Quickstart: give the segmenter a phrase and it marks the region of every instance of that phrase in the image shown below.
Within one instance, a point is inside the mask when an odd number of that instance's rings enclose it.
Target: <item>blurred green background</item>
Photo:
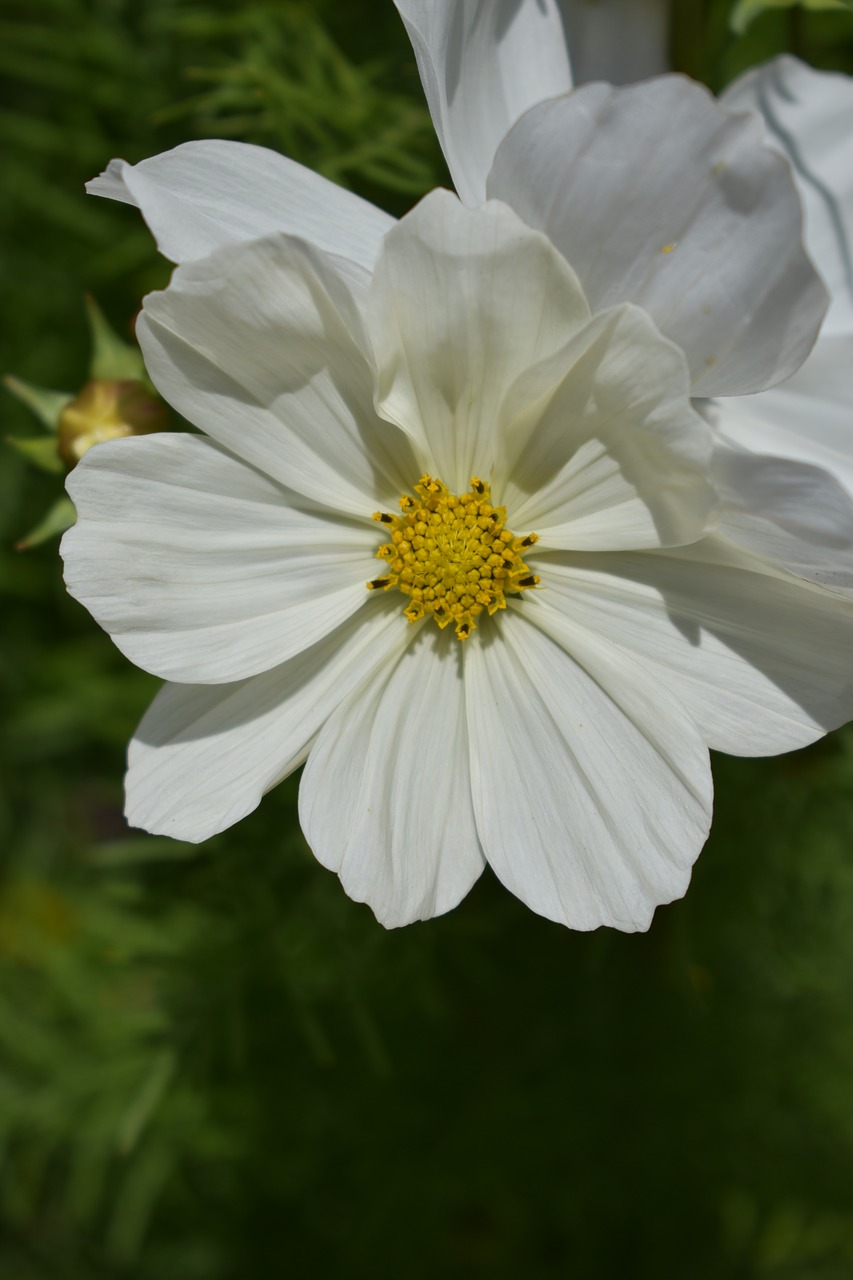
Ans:
[[[0,446],[0,700],[0,1274],[4,1280],[249,1280],[321,1274],[377,1278],[565,1276],[670,1280],[851,1280],[853,1271],[853,734],[843,731],[808,751],[771,761],[716,760],[717,821],[686,901],[659,911],[648,936],[574,935],[531,914],[487,875],[458,910],[441,920],[388,934],[313,861],[295,823],[296,778],[274,791],[251,819],[199,849],[126,831],[120,814],[124,746],[157,683],[129,666],[63,589],[55,542],[22,554],[12,548],[57,496],[62,479],[38,473],[8,446]],[[384,0],[207,0],[32,0],[0,6],[2,370],[70,391],[84,382],[89,350],[82,295],[91,291],[126,337],[142,295],[169,274],[134,210],[84,197],[81,185],[116,154],[134,161],[193,137],[228,136],[275,146],[400,214],[444,174],[409,48],[391,3]],[[791,48],[817,65],[853,71],[853,15],[775,7],[734,35],[729,0],[675,5],[674,61],[718,89],[747,65]],[[36,435],[37,422],[3,391],[3,435]]]

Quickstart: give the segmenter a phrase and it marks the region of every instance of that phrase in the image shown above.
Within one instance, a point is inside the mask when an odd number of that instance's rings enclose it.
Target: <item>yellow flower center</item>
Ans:
[[[506,596],[537,586],[539,579],[525,564],[521,555],[539,539],[535,533],[519,538],[505,527],[506,508],[491,506],[489,484],[472,476],[470,491],[456,496],[440,481],[425,474],[415,488],[415,496],[405,493],[400,499],[401,516],[375,512],[373,518],[391,528],[391,541],[381,546],[376,555],[387,563],[387,573],[367,583],[368,589],[386,591],[395,587],[411,599],[404,615],[413,623],[430,614],[441,629],[453,623],[459,640],[467,639],[484,610],[490,615],[506,607]]]

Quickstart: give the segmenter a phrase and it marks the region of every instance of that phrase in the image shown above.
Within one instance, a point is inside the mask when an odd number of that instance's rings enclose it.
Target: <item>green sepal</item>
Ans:
[[[76,520],[76,511],[73,504],[69,498],[63,496],[56,501],[36,527],[25,537],[16,542],[16,550],[29,550],[55,537],[59,536],[74,524]]]
[[[55,474],[62,473],[65,469],[57,449],[57,441],[51,436],[21,438],[7,437],[6,442],[20,453],[31,463],[43,470]]]
[[[94,299],[87,295],[85,302],[92,338],[92,355],[89,374],[90,379],[147,381],[144,365],[140,351],[120,338],[111,327]]]
[[[3,383],[8,390],[31,409],[43,424],[54,433],[58,430],[59,420],[62,411],[73,398],[74,394],[36,386],[11,375],[6,375],[3,379]]]
[[[807,10],[818,11],[838,10],[853,12],[853,0],[738,0],[730,16],[730,28],[737,35],[743,34],[751,23],[764,12],[771,9],[792,8],[798,4]]]

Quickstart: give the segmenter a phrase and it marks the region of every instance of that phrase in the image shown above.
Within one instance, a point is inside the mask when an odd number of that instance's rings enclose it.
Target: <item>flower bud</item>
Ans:
[[[95,379],[86,383],[76,397],[67,404],[60,414],[58,453],[70,470],[92,445],[117,438],[166,430],[170,425],[165,405],[151,394],[142,382],[128,379],[118,380]]]

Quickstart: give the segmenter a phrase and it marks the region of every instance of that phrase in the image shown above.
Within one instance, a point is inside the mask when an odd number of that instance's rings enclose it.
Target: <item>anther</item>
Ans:
[[[522,559],[522,550],[537,541],[535,533],[519,538],[506,527],[506,509],[492,506],[489,484],[474,475],[469,492],[453,495],[441,481],[424,474],[411,494],[402,494],[398,517],[377,511],[373,518],[389,527],[389,539],[376,554],[386,562],[387,575],[367,583],[371,590],[387,590],[392,586],[410,598],[404,614],[413,624],[431,614],[441,630],[453,623],[457,638],[466,640],[476,628],[481,614],[491,615],[506,607],[505,596],[539,583]]]

